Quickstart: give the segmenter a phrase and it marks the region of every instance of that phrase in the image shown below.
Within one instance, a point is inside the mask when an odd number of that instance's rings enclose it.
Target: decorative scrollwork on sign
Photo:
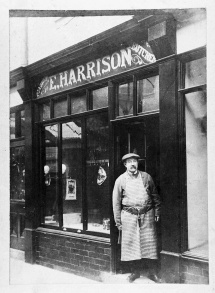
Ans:
[[[39,96],[44,94],[48,91],[49,85],[49,78],[47,77],[45,77],[41,82],[38,88],[37,87],[37,91],[36,94],[38,98]]]
[[[135,52],[135,54],[132,54],[132,62],[136,65],[140,65],[144,64],[146,65],[151,63],[156,62],[156,60],[155,55],[149,52],[148,49],[149,48],[151,47],[149,45],[146,41],[145,45],[147,48],[147,49],[140,45],[135,43],[131,46],[131,50]]]
[[[132,54],[132,62],[136,65],[138,65],[147,64],[147,63],[143,61],[141,57],[136,54]]]

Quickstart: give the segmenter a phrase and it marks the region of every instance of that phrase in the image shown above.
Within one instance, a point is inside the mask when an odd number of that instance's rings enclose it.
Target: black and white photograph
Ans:
[[[19,5],[12,1],[6,17],[8,25],[8,72],[3,73],[8,76],[7,102],[8,136],[4,138],[8,145],[8,159],[5,164],[8,175],[8,224],[5,232],[8,236],[8,290],[25,288],[22,292],[60,292],[54,285],[66,285],[76,291],[84,285],[103,286],[105,290],[133,290],[165,292],[172,287],[171,292],[211,292],[215,290],[214,283],[215,269],[213,263],[215,242],[214,227],[211,216],[214,212],[214,171],[210,173],[214,166],[213,143],[215,121],[212,109],[215,104],[213,100],[214,78],[209,73],[215,55],[210,53],[209,28],[213,6],[210,1],[188,1],[176,2],[171,6],[170,1],[138,2],[137,8],[127,1],[116,8],[106,4],[78,6],[74,9],[68,0],[65,5],[51,1],[49,9],[44,5]]]

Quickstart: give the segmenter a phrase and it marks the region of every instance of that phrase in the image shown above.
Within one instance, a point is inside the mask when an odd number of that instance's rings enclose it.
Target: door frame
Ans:
[[[119,175],[117,171],[116,161],[117,159],[117,147],[116,143],[117,127],[127,124],[133,125],[138,122],[139,123],[144,123],[148,119],[152,118],[156,119],[158,123],[157,128],[158,137],[157,138],[159,145],[157,146],[157,150],[160,154],[160,131],[159,127],[160,119],[159,111],[155,113],[149,113],[141,115],[130,117],[123,118],[119,119],[111,120],[109,128],[110,130],[110,159],[110,190],[113,190],[114,184],[116,179]],[[115,273],[119,272],[120,270],[124,271],[124,267],[122,265],[120,260],[119,255],[120,248],[118,242],[118,230],[115,225],[113,214],[113,208],[110,212],[111,218],[110,216],[111,222],[111,262],[112,260],[111,266],[112,272]],[[157,172],[158,178],[160,175],[160,167],[159,165]],[[160,178],[157,179],[156,185],[160,180]]]

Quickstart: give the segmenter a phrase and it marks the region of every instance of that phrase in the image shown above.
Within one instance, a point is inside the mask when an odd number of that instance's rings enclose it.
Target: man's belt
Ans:
[[[127,212],[132,213],[130,214],[137,215],[138,217],[138,223],[140,228],[141,226],[141,217],[140,217],[141,215],[146,213],[147,212],[152,209],[152,206],[147,206],[147,205],[143,207],[139,207],[127,206],[124,205],[122,209]]]
[[[141,216],[139,215],[144,214],[148,211],[148,207],[147,206],[143,207],[140,207],[126,206],[124,204],[123,209],[125,211],[131,213],[131,214]]]

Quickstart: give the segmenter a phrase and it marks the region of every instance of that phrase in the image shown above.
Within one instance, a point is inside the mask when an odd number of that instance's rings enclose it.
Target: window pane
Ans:
[[[43,121],[50,119],[50,102],[47,102],[43,104],[40,106],[40,120]]]
[[[206,82],[206,58],[202,58],[200,59],[199,59],[189,62],[186,63],[185,80],[185,88],[190,87],[198,85],[205,84]]]
[[[119,106],[117,116],[122,116],[126,115],[133,114],[133,82],[128,83],[119,85],[118,100]]]
[[[10,153],[10,193],[11,199],[24,200],[25,198],[25,150],[24,146],[20,147],[17,147],[11,148]]]
[[[23,111],[25,110],[21,111],[21,136],[25,136],[25,111]]]
[[[86,103],[86,96],[84,95],[82,96],[76,97],[72,97],[71,100],[71,114],[84,112],[85,111],[87,110]]]
[[[110,233],[109,204],[110,200],[109,199],[109,152],[108,147],[109,143],[108,124],[108,113],[101,113],[103,114],[92,116],[87,119],[87,151],[86,172],[87,176],[86,185],[87,196],[88,216],[88,230],[93,231],[106,233]]]
[[[208,204],[207,181],[207,123],[206,96],[204,90],[199,92],[191,93],[186,95],[185,102],[186,135],[186,146],[187,168],[187,194],[188,216],[188,242],[189,250],[201,255],[207,256],[208,252]]]
[[[140,80],[137,81],[137,90],[138,108],[138,113],[141,113],[150,111],[159,110],[159,75],[152,77]]]
[[[15,139],[15,113],[11,113],[10,116],[10,139]]]
[[[67,99],[63,99],[65,100],[55,101],[54,104],[54,118],[63,116],[67,115]]]
[[[63,226],[66,227],[78,229],[83,229],[82,210],[82,135],[81,120],[74,120],[74,121],[62,124],[62,177],[63,199]]]
[[[57,124],[48,126],[45,127],[45,147],[44,170],[44,205],[45,203],[44,210],[44,219],[45,224],[54,225],[54,226],[58,225],[58,181],[59,180],[58,175],[58,148],[57,144],[58,136],[58,126]]]
[[[96,109],[104,107],[108,107],[108,87],[103,87],[105,88],[102,88],[95,90],[92,91],[93,107],[93,109]]]

